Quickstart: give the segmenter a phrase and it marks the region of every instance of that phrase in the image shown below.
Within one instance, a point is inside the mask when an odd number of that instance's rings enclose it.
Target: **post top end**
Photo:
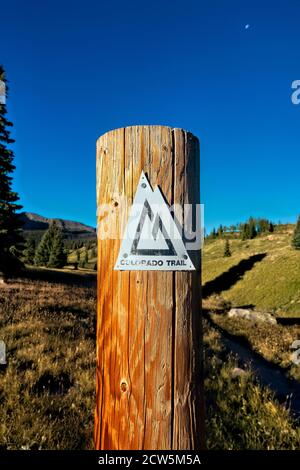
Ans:
[[[100,136],[97,140],[98,141],[104,137],[104,136],[109,135],[116,133],[123,132],[135,131],[137,132],[141,130],[148,129],[152,130],[157,129],[155,130],[162,129],[168,129],[172,132],[176,131],[180,131],[187,134],[195,139],[199,140],[198,137],[193,134],[189,131],[186,130],[182,128],[163,125],[131,125],[133,126],[128,126],[112,129],[106,132]]]

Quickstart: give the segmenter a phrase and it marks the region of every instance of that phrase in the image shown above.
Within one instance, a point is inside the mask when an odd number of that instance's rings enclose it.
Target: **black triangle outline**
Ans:
[[[177,256],[177,253],[169,237],[165,227],[161,218],[157,213],[152,233],[154,237],[157,236],[159,229],[162,233],[165,241],[169,249],[139,249],[138,246],[140,239],[146,216],[148,216],[152,222],[154,215],[150,205],[147,199],[145,199],[144,205],[142,210],[140,219],[137,228],[130,252],[131,255],[140,256]]]

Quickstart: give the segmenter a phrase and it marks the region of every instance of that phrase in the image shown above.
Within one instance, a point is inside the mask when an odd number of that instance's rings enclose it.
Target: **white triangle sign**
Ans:
[[[188,254],[178,227],[173,219],[168,206],[159,188],[158,187],[153,191],[146,176],[142,170],[138,186],[131,209],[124,236],[114,270],[137,270],[188,271],[195,270],[195,267]]]

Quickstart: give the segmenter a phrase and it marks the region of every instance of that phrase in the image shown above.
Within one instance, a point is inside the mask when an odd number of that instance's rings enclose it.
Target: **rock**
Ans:
[[[248,373],[245,370],[238,367],[234,367],[236,368],[233,368],[231,374],[232,378],[236,378],[239,377],[244,376]]]
[[[275,318],[269,313],[265,312],[261,312],[248,309],[236,308],[231,308],[227,314],[228,318],[241,318],[254,322],[263,322],[271,324],[275,324],[277,323],[276,318]]]

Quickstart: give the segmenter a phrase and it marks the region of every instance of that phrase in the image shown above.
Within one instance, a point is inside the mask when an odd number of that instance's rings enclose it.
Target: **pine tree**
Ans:
[[[43,236],[39,245],[36,251],[35,260],[35,264],[38,265],[57,268],[61,268],[66,264],[67,260],[67,256],[64,249],[63,237],[62,232],[55,222],[53,222]]]
[[[222,225],[220,225],[218,229],[218,237],[221,238],[222,238],[223,232],[224,231]]]
[[[12,174],[15,169],[13,162],[14,158],[14,153],[9,147],[14,141],[10,136],[9,128],[13,125],[6,118],[7,110],[6,105],[0,103],[0,271],[2,271],[7,275],[12,274],[19,269],[22,265],[19,259],[23,249],[23,238],[21,234],[21,229],[22,225],[16,212],[22,208],[18,203],[19,197],[17,193],[12,190]],[[7,83],[3,67],[0,64],[0,80],[4,82],[7,90]]]
[[[36,245],[35,240],[33,237],[29,237],[26,241],[25,248],[23,252],[23,259],[24,263],[31,265],[33,265],[34,264],[35,254]]]
[[[52,224],[47,231],[44,234],[36,250],[35,257],[34,261],[37,266],[47,266],[51,252],[52,240],[53,235],[52,234]]]
[[[242,240],[246,240],[250,238],[249,224],[248,223],[244,223],[243,225],[242,223],[241,232],[241,236]]]
[[[248,221],[241,226],[241,236],[242,240],[252,239],[256,237],[257,236],[256,223],[255,218],[254,220],[251,216]]]
[[[300,249],[300,217],[299,215],[298,220],[295,229],[292,241],[292,246],[296,249]]]
[[[62,268],[67,262],[67,257],[66,253],[64,249],[64,245],[62,232],[55,224],[54,226],[52,244],[50,252],[50,256],[47,265],[48,267],[57,268]]]
[[[256,223],[254,219],[251,217],[250,217],[248,222],[249,226],[249,238],[252,239],[256,237],[257,233],[256,227]]]
[[[84,263],[87,264],[88,264],[89,259],[88,254],[88,250],[86,249],[84,257]]]
[[[230,244],[228,239],[226,239],[224,249],[224,255],[222,256],[226,257],[230,257],[231,255]]]

